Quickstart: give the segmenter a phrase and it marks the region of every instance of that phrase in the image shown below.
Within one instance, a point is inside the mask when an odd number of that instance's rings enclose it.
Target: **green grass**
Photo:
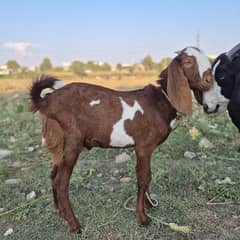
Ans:
[[[71,179],[71,200],[82,227],[82,236],[69,235],[66,224],[60,220],[54,209],[51,194],[51,185],[49,177],[51,168],[50,156],[46,150],[41,147],[41,137],[38,116],[27,112],[28,106],[27,96],[21,95],[6,95],[0,97],[0,148],[12,150],[12,154],[6,158],[0,159],[0,207],[6,211],[19,206],[23,207],[0,218],[0,239],[9,227],[13,227],[14,233],[7,238],[16,240],[25,239],[88,239],[92,240],[107,239],[168,239],[172,240],[189,239],[239,239],[240,231],[240,187],[239,133],[228,118],[227,113],[214,118],[204,115],[198,108],[196,114],[186,119],[191,127],[195,127],[202,133],[195,140],[190,136],[188,130],[180,125],[169,137],[166,142],[157,148],[152,158],[152,178],[151,189],[157,196],[159,203],[158,207],[147,212],[167,222],[174,222],[180,225],[188,225],[191,229],[191,233],[187,236],[182,235],[152,221],[148,227],[143,227],[139,225],[133,212],[129,212],[124,209],[123,205],[127,198],[136,194],[135,157],[133,150],[95,149],[88,151],[84,150],[80,156]],[[131,160],[122,164],[115,164],[114,156],[125,151],[131,156]],[[206,137],[216,146],[209,150],[199,148],[198,143],[202,137]],[[27,204],[24,196],[34,190],[37,194],[37,201]],[[215,183],[215,179],[223,179],[228,176],[236,185],[220,185]],[[186,159],[182,156],[187,149],[197,153],[198,157],[192,160]],[[3,182],[9,178],[18,178],[22,180],[21,184],[12,186],[7,185]],[[206,205],[208,201],[221,192],[224,193],[214,201],[224,203],[226,205]],[[123,176],[129,176],[133,179],[130,183],[120,184],[119,179]],[[207,126],[215,123],[219,124],[216,130]],[[94,169],[93,174],[89,177],[89,169]],[[26,171],[22,171],[21,167],[31,167]],[[36,149],[32,152],[28,151],[29,146]],[[45,195],[51,196],[42,200]]]

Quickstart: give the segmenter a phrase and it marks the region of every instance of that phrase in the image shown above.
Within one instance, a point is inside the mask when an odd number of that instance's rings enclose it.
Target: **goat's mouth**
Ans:
[[[221,105],[217,104],[214,110],[210,110],[210,109],[204,107],[204,111],[208,114],[213,114],[218,112],[220,106]]]

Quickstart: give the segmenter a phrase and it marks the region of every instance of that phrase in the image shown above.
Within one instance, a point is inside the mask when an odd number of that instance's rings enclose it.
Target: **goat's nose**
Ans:
[[[207,104],[203,104],[203,108],[206,113],[208,110],[208,105]]]

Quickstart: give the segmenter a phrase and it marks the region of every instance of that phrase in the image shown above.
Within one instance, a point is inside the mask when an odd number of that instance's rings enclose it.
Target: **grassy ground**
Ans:
[[[240,187],[240,159],[238,133],[225,114],[214,118],[210,118],[197,109],[197,114],[187,120],[191,127],[196,127],[201,134],[193,140],[186,128],[179,126],[170,136],[165,143],[156,150],[152,158],[152,190],[157,196],[160,206],[147,212],[167,222],[173,222],[183,225],[188,225],[191,229],[191,233],[186,237],[152,221],[148,227],[139,226],[134,213],[126,211],[123,207],[125,200],[136,193],[135,162],[135,157],[132,150],[112,150],[94,149],[90,151],[84,151],[80,156],[71,180],[71,200],[82,227],[82,236],[69,235],[65,223],[61,222],[53,207],[49,177],[51,165],[47,151],[41,147],[40,127],[37,115],[33,115],[27,112],[28,102],[26,95],[9,94],[0,96],[0,148],[12,150],[11,156],[0,159],[0,207],[6,211],[19,206],[23,207],[0,218],[0,238],[3,239],[3,234],[9,227],[13,228],[14,233],[6,238],[13,239],[65,239],[88,239],[92,240],[107,239],[112,240],[119,239],[168,239],[172,240],[189,239],[240,239]],[[120,164],[114,162],[115,155],[126,151],[131,157],[130,161]],[[214,148],[206,150],[199,147],[198,143],[202,137],[206,137],[214,144]],[[199,155],[194,160],[186,159],[182,156],[187,149],[195,152]],[[37,195],[36,201],[27,204],[26,194],[34,190]],[[10,178],[21,178],[21,183],[17,185],[6,185],[5,180]],[[223,179],[229,176],[234,184],[216,184],[215,179]],[[213,201],[225,204],[207,205],[206,203],[223,191],[223,194]],[[128,183],[120,183],[119,179],[124,176],[128,176],[133,179]]]

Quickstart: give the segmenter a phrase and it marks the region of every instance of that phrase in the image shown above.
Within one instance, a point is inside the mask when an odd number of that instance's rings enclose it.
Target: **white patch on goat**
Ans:
[[[54,89],[58,89],[63,87],[64,86],[64,82],[60,80],[56,81],[55,80],[53,87]]]
[[[216,69],[221,62],[220,58],[214,65],[213,68],[212,72],[213,74],[213,84],[211,88],[208,91],[204,92],[203,93],[203,104],[207,105],[208,107],[208,112],[210,113],[215,111],[218,104],[218,111],[216,112],[223,112],[227,110],[227,107],[229,100],[222,95],[221,92],[221,88],[217,83],[215,79],[215,75]]]
[[[220,63],[221,62],[220,58],[214,65],[212,69],[212,73],[215,81],[215,75],[216,69]]]
[[[202,79],[204,72],[208,70],[209,69],[211,69],[211,65],[209,60],[208,58],[201,50],[199,51],[196,49],[192,47],[188,47],[187,49],[186,47],[185,53],[189,56],[194,56],[196,59],[198,66],[199,73],[201,78]]]
[[[46,141],[44,137],[42,137],[42,146],[45,146],[46,145]]]
[[[64,82],[60,80],[56,80],[58,81],[55,81],[52,87],[53,88],[46,88],[41,91],[40,96],[42,98],[44,98],[46,95],[51,93],[55,91],[54,90],[61,88],[64,86]]]
[[[111,132],[110,141],[110,145],[114,147],[122,147],[130,145],[134,145],[134,139],[126,133],[124,126],[125,119],[126,120],[133,120],[134,116],[135,116],[136,112],[140,111],[143,115],[144,112],[142,108],[136,100],[134,101],[134,105],[132,106],[128,105],[120,96],[120,100],[122,107],[122,115],[120,119],[117,123],[114,124],[112,134]]]
[[[40,94],[40,97],[43,98],[47,95],[55,91],[53,90],[55,89],[50,88],[46,88],[42,90]]]
[[[100,104],[101,100],[100,102],[100,99],[96,99],[98,100],[93,100],[88,104],[91,106],[97,105]]]

